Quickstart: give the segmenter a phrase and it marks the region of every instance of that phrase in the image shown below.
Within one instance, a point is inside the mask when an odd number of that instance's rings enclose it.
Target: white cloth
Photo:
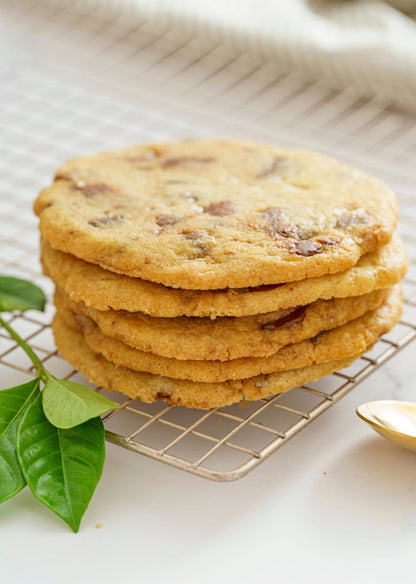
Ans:
[[[375,96],[389,104],[416,112],[416,0],[391,0],[387,2],[380,0],[179,0],[105,0],[107,6],[128,7],[130,15],[136,13],[147,16],[154,24],[169,24],[183,28],[185,32],[204,34],[250,48],[272,59],[303,70],[313,78],[325,77],[340,88],[353,87],[359,95],[370,97]]]

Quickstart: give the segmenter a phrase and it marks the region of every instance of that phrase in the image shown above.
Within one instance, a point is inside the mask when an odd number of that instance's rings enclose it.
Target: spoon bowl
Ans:
[[[391,400],[381,400],[362,404],[357,408],[356,412],[359,417],[366,422],[377,432],[382,436],[403,447],[411,450],[416,451],[416,403]]]

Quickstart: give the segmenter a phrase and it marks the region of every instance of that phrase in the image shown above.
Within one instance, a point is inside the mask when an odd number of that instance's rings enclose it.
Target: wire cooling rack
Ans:
[[[412,262],[404,285],[406,302],[403,321],[368,353],[344,371],[273,398],[206,411],[167,406],[162,402],[147,404],[111,394],[124,408],[105,416],[107,440],[203,477],[223,481],[237,479],[250,471],[416,337],[416,235],[415,118],[393,110],[380,99],[359,100],[349,88],[334,90],[329,79],[309,80],[297,70],[286,70],[278,64],[218,41],[183,35],[179,30],[158,28],[135,15],[101,11],[95,2],[41,1],[0,2],[0,50],[9,60],[0,64],[0,214],[0,272],[31,278],[52,295],[52,284],[39,273],[37,224],[30,207],[38,191],[50,182],[54,169],[67,159],[87,153],[149,141],[213,135],[241,137],[292,146],[310,147],[335,156],[378,176],[393,187],[401,199],[401,230]],[[54,311],[50,303],[44,314],[32,312],[8,316],[19,333],[28,341],[54,374],[92,386],[57,354],[48,324]],[[30,364],[13,341],[0,331],[0,379],[3,387],[25,382],[31,375]]]

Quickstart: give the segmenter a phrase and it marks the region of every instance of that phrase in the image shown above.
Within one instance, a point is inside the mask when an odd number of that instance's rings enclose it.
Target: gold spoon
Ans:
[[[416,403],[390,400],[381,400],[366,403],[359,406],[356,411],[357,415],[366,422],[377,432],[384,437],[405,448],[416,451]]]

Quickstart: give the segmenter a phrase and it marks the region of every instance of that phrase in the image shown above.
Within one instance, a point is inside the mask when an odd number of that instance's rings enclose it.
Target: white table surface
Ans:
[[[415,346],[411,344],[250,474],[235,482],[222,484],[196,477],[112,445],[108,445],[104,474],[78,534],[71,533],[62,522],[35,501],[27,489],[0,507],[0,560],[2,584],[97,582],[112,584],[116,582],[248,582],[253,580],[332,583],[357,582],[414,583],[414,555],[416,531],[415,487],[416,483],[416,454],[393,445],[377,435],[355,415],[355,408],[362,402],[378,398],[413,399],[416,394],[416,371]]]

